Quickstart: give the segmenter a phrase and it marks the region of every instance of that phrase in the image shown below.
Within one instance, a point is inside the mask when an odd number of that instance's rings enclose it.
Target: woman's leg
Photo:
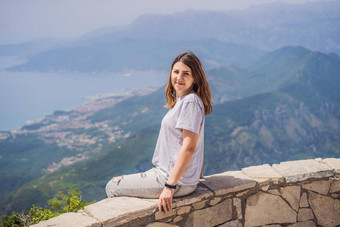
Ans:
[[[164,176],[155,168],[153,168],[145,172],[129,175],[125,175],[118,177],[114,177],[107,183],[106,188],[106,192],[108,197],[122,196],[129,196],[145,198],[158,198],[162,191],[164,187],[166,180]]]
[[[144,198],[158,198],[164,188],[165,183],[167,180],[155,167],[145,172],[120,176],[112,178],[106,185],[106,193],[108,197],[125,196],[130,196]],[[178,185],[173,197],[180,197],[185,196],[191,193],[196,189],[197,185]]]

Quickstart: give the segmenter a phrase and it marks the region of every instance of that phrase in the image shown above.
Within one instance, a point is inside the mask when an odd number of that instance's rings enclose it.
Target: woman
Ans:
[[[172,63],[168,83],[165,90],[166,96],[166,107],[170,109],[163,119],[158,139],[152,161],[154,168],[143,173],[127,175],[116,177],[109,181],[106,187],[106,192],[108,197],[122,196],[131,196],[149,198],[159,198],[158,203],[159,210],[165,213],[172,210],[172,198],[188,195],[193,192],[196,188],[203,169],[204,139],[204,131],[205,115],[210,114],[212,110],[211,93],[205,74],[200,61],[192,52],[185,52],[176,57]]]

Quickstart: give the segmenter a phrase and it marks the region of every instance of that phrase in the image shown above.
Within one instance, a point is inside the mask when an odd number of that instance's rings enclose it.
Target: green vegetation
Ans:
[[[39,223],[40,221],[47,220],[51,218],[55,217],[63,213],[70,212],[75,212],[82,209],[86,206],[90,204],[95,202],[88,203],[84,201],[81,197],[81,192],[77,189],[71,187],[66,195],[63,191],[58,191],[56,195],[51,199],[48,200],[49,209],[45,209],[45,208],[34,205],[32,207],[27,214],[20,214],[16,212],[12,212],[10,216],[5,215],[2,219],[2,224],[1,222],[0,227],[5,227],[28,226]]]

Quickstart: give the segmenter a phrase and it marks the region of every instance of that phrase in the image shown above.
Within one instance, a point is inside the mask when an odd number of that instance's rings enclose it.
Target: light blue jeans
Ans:
[[[167,180],[155,167],[145,172],[127,175],[124,175],[120,177],[114,177],[107,183],[106,188],[106,193],[108,197],[125,196],[137,197],[144,198],[159,198],[162,191]],[[177,185],[177,188],[175,190],[174,197],[179,197],[187,195],[191,193],[196,189],[197,185]]]

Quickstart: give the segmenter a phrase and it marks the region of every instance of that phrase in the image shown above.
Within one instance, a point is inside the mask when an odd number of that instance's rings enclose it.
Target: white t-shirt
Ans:
[[[204,108],[202,101],[196,94],[191,93],[185,96],[178,98],[174,107],[168,111],[162,121],[159,135],[152,161],[153,165],[168,179],[174,166],[182,146],[183,141],[182,134],[182,128],[198,134],[198,139],[196,149],[185,171],[177,184],[194,185],[198,184],[202,167],[204,148],[204,125],[205,121]]]

